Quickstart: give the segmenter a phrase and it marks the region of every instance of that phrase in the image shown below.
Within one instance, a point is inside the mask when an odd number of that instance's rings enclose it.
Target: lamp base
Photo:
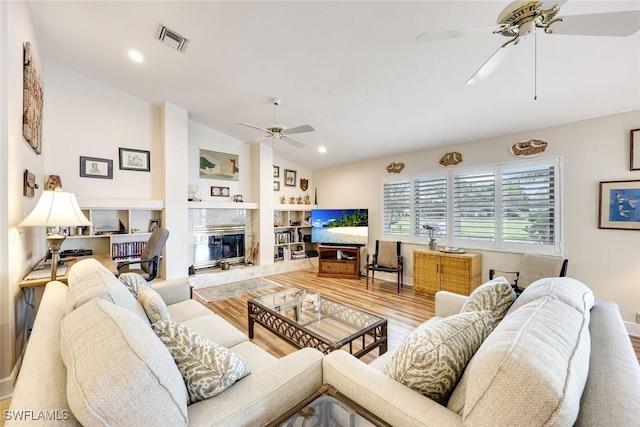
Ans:
[[[59,258],[58,254],[60,250],[62,244],[66,238],[66,234],[59,232],[51,234],[47,235],[47,238],[49,245],[49,249],[51,252],[51,281],[56,280],[57,276],[57,265]]]

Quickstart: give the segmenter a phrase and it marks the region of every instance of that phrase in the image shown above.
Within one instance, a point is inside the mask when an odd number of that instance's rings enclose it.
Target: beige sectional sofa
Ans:
[[[80,425],[79,416],[85,425],[192,426],[254,426],[267,424],[322,386],[321,352],[306,347],[279,360],[250,342],[246,336],[197,301],[191,299],[188,280],[163,281],[151,285],[165,300],[172,321],[187,325],[202,336],[229,349],[245,361],[251,372],[218,395],[189,405],[180,373],[162,343],[151,331],[150,323],[141,318],[145,313],[136,300],[119,280],[94,260],[84,260],[71,267],[68,286],[59,282],[50,282],[46,287],[18,378],[9,411],[11,415],[5,425],[71,426]]]
[[[396,349],[388,352],[368,365],[343,351],[332,352],[323,359],[323,378],[351,399],[394,426],[454,426],[459,425],[488,426],[640,426],[640,368],[617,307],[614,303],[607,301],[594,301],[592,292],[581,283],[571,278],[547,278],[539,281],[528,287],[510,308],[503,320],[496,326],[470,360],[447,405],[437,403],[386,375],[385,369],[394,356]],[[440,291],[436,296],[436,316],[418,327],[416,331],[433,328],[434,324],[459,314],[468,297]]]

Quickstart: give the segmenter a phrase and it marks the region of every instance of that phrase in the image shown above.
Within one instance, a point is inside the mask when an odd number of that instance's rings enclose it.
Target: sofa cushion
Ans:
[[[139,288],[144,286],[148,286],[146,281],[140,274],[136,273],[126,272],[128,273],[123,273],[118,276],[119,279],[132,294],[133,296],[137,298]]]
[[[154,290],[145,284],[145,285],[138,287],[137,299],[142,306],[150,322],[154,323],[161,320],[171,320],[167,306],[159,293]]]
[[[178,426],[187,424],[187,407],[188,395],[182,378],[169,352],[147,324],[129,311],[104,300],[96,298],[73,311],[61,321],[61,354],[67,369],[67,399],[74,416],[84,425],[167,425]]]
[[[594,296],[591,290],[586,285],[575,279],[567,277],[554,278],[546,278],[538,280],[527,287],[509,309],[508,314],[513,312],[528,303],[544,297],[548,297],[559,300],[568,305],[583,313],[590,310],[594,303]]]
[[[467,364],[475,352],[492,330],[493,326],[493,316],[491,311],[476,311],[451,316],[431,324],[428,328],[417,330],[408,336],[394,354],[385,371],[388,376],[439,403],[446,402]]]
[[[180,323],[184,323],[184,321],[195,318],[212,314],[212,311],[201,303],[193,299],[189,299],[168,305],[168,309],[172,320]]]
[[[69,291],[66,310],[68,314],[80,306],[97,297],[113,303],[132,312],[142,319],[148,322],[146,314],[142,307],[119,279],[95,259],[89,258],[77,262],[70,269],[68,279]]]
[[[493,279],[477,287],[469,296],[461,308],[460,312],[480,311],[489,310],[492,312],[494,320],[494,328],[501,321],[517,297],[510,283],[504,277],[500,276]]]
[[[187,387],[191,404],[214,396],[222,392],[234,383],[250,373],[250,369],[242,358],[228,349],[203,338],[189,327],[167,320],[154,323],[152,327],[154,331],[169,350],[178,367]]]
[[[238,344],[248,340],[248,336],[229,323],[220,316],[210,312],[205,316],[201,316],[178,323],[184,324],[196,332],[201,336],[223,347],[230,348]]]
[[[448,407],[454,411],[461,411],[464,422],[473,425],[573,425],[580,409],[580,399],[588,375],[590,354],[589,311],[583,313],[557,299],[547,296],[525,305],[507,316],[503,320],[485,341],[470,362],[458,386],[451,397]],[[464,408],[459,407],[460,400],[464,400]]]

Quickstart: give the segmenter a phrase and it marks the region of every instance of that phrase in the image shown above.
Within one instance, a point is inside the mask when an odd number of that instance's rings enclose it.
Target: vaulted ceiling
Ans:
[[[180,1],[34,1],[30,2],[46,59],[154,104],[167,101],[188,110],[192,119],[241,141],[250,141],[262,135],[260,131],[236,124],[245,121],[265,128],[274,122],[273,96],[282,98],[277,121],[290,127],[310,123],[317,131],[296,135],[307,146],[297,149],[281,141],[274,142],[277,155],[311,169],[540,128],[640,108],[640,32],[628,37],[550,35],[540,31],[517,45],[488,79],[472,86],[464,83],[507,39],[489,30],[476,36],[419,43],[414,39],[422,33],[493,25],[508,1],[281,1]],[[571,0],[562,5],[561,15],[640,10],[640,1],[595,1]],[[160,23],[190,39],[184,54],[155,39]],[[126,54],[133,48],[145,57],[142,63],[133,63]],[[317,152],[319,145],[327,148],[325,155]]]

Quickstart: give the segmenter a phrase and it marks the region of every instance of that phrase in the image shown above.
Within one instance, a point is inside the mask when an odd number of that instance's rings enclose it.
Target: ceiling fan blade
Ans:
[[[419,42],[427,42],[439,40],[465,37],[483,34],[489,34],[499,31],[507,25],[500,24],[502,25],[496,25],[463,29],[443,31],[441,32],[426,32],[419,35],[415,40]]]
[[[257,138],[253,140],[247,142],[244,144],[251,145],[260,142],[263,140],[270,138],[270,136],[262,136],[264,137]]]
[[[561,21],[550,26],[551,34],[568,35],[582,35],[622,37],[629,36],[640,30],[640,10],[629,11],[591,14],[563,16]]]
[[[306,144],[292,137],[286,135],[282,135],[282,139],[285,139],[289,144],[299,148],[305,147],[307,145]]]
[[[298,133],[311,132],[315,131],[314,127],[310,125],[306,124],[284,130],[282,132],[283,135],[297,134]]]
[[[248,127],[263,131],[269,133],[270,133],[270,131],[264,128],[254,125],[244,122],[238,122],[237,124],[243,125]]]
[[[514,44],[508,44],[500,47],[476,72],[466,83],[468,85],[474,84],[486,79],[494,72],[506,57],[510,51],[510,47],[514,46]]]

